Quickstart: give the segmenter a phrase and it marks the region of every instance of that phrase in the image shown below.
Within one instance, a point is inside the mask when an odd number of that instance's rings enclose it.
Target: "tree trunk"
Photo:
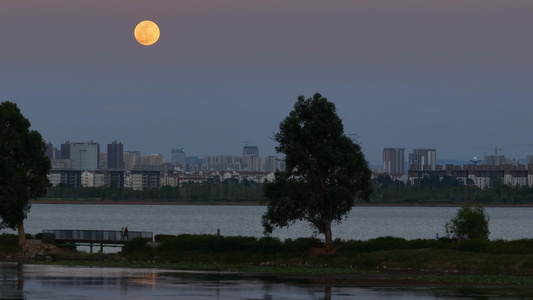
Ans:
[[[328,250],[329,250],[333,244],[332,238],[331,221],[328,221],[324,220],[324,227],[325,245]]]
[[[19,244],[21,247],[25,245],[26,245],[26,239],[25,232],[24,228],[23,221],[20,221],[18,225],[18,236]]]

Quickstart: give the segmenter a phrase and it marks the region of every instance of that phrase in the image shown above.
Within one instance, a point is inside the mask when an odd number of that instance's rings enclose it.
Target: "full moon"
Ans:
[[[158,26],[154,22],[147,20],[141,22],[136,26],[134,31],[134,35],[137,41],[142,45],[149,46],[157,42],[160,36],[160,31]]]

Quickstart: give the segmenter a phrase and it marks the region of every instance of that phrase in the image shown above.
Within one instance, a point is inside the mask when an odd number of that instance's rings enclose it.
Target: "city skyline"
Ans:
[[[148,153],[163,153],[167,158],[172,147],[184,147],[187,152],[201,157],[218,153],[238,153],[246,141],[259,147],[262,156],[276,155],[274,135],[300,95],[309,97],[318,92],[335,104],[346,133],[358,141],[370,164],[381,164],[382,149],[391,147],[437,149],[439,158],[465,161],[493,153],[496,147],[502,155],[513,158],[523,158],[533,153],[533,140],[528,123],[533,106],[533,64],[532,1],[516,0],[427,1],[419,0],[384,1],[253,1],[237,0],[159,1],[149,4],[122,0],[79,2],[50,0],[41,2],[3,1],[0,13],[0,38],[5,41],[0,48],[0,101],[16,102],[22,113],[42,135],[44,140],[58,145],[66,140],[122,142],[126,148]],[[152,20],[160,27],[161,37],[153,46],[143,46],[136,41],[133,32],[136,25],[143,20]]]
[[[447,158],[438,156],[438,149],[433,149],[410,147],[405,148],[401,147],[394,148],[386,148],[380,149],[382,159],[376,162],[368,161],[371,166],[375,167],[382,166],[385,171],[392,173],[401,173],[410,168],[411,162],[415,157],[419,157],[413,163],[417,164],[421,170],[425,164],[424,160],[430,164],[432,170],[434,170],[436,164],[440,161],[451,161],[455,163],[463,163],[468,164],[473,163],[474,160],[478,160],[480,164],[484,164],[484,158],[489,157],[489,159],[503,159],[511,161],[515,160],[521,163],[529,164],[528,159],[532,158],[533,154],[526,154],[522,157],[510,157],[501,153],[502,148],[485,149],[489,151],[481,155],[464,160]],[[143,156],[161,155],[165,162],[178,162],[173,160],[176,151],[180,157],[179,161],[184,161],[188,158],[196,157],[201,159],[211,156],[246,156],[248,151],[253,150],[249,153],[261,157],[283,157],[281,153],[274,155],[267,155],[261,154],[261,149],[254,145],[244,144],[240,151],[236,151],[232,153],[212,153],[203,156],[192,153],[188,153],[184,147],[174,147],[168,149],[168,153],[161,152],[153,153],[144,153],[138,150],[129,148],[119,141],[115,140],[108,143],[102,143],[107,146],[108,152],[100,151],[102,153],[109,153],[109,149],[113,149],[118,145],[123,151],[123,153],[130,152],[136,152]],[[53,150],[68,149],[68,154],[71,148],[65,145],[72,144],[94,143],[101,144],[97,141],[82,142],[80,141],[75,142],[68,140],[59,145],[46,141],[48,146],[52,145]],[[393,151],[399,150],[402,152],[395,154],[403,160],[396,163],[398,167],[390,169],[392,167],[384,165],[387,162],[391,163],[392,151],[386,160],[385,154],[388,150]],[[47,148],[47,154],[50,158],[51,155]],[[428,151],[433,154],[428,156]],[[423,160],[418,161],[421,157]]]

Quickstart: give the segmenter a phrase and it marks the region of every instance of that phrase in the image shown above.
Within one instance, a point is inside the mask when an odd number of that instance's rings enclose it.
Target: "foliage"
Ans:
[[[137,201],[153,200],[158,201],[208,202],[213,203],[228,201],[235,202],[258,202],[264,200],[262,184],[249,180],[245,179],[241,181],[232,178],[220,181],[217,179],[210,179],[201,183],[185,183],[179,187],[164,186],[157,189],[140,190],[92,187],[73,187],[72,185],[60,184],[55,187],[51,187],[48,191],[46,198],[80,199],[89,199]]]
[[[304,220],[325,237],[326,245],[332,245],[331,222],[340,223],[352,208],[356,198],[367,200],[371,192],[370,180],[371,174],[359,145],[345,135],[342,121],[336,113],[335,105],[317,93],[311,98],[299,97],[293,109],[280,125],[280,130],[274,137],[279,144],[276,148],[277,152],[285,154],[286,171],[276,172],[274,181],[264,183],[265,195],[270,202],[267,211],[262,218],[262,224],[266,234],[271,233],[275,227],[287,227],[298,221]]]
[[[19,243],[25,244],[23,221],[30,209],[29,200],[46,194],[49,181],[47,176],[51,168],[51,164],[49,158],[45,156],[46,145],[38,132],[30,129],[30,122],[23,116],[15,103],[7,102],[1,102],[0,107],[0,155],[1,159],[0,168],[0,210],[1,226],[19,230]]]
[[[371,199],[372,202],[391,203],[416,203],[439,204],[462,204],[466,203],[473,204],[533,204],[533,186],[524,185],[524,186],[504,184],[501,180],[491,179],[489,186],[483,189],[477,187],[471,179],[468,179],[464,182],[451,175],[446,175],[440,178],[434,174],[411,181],[406,184],[396,179],[392,179],[389,175],[380,175],[372,180],[374,192]]]
[[[152,250],[152,248],[148,247],[147,244],[151,240],[147,238],[142,238],[138,237],[140,238],[134,238],[126,242],[123,247],[122,250],[123,253],[142,252],[142,251],[147,252],[148,250],[148,252]]]
[[[5,234],[0,234],[0,252],[11,253],[20,251],[21,249],[18,243],[18,239],[16,235],[3,233]]]
[[[467,204],[461,207],[458,211],[456,217],[451,219],[450,222],[446,222],[445,227],[446,232],[449,237],[453,237],[457,239],[483,239],[488,240],[489,233],[489,217],[485,215],[485,211],[483,207],[479,206],[472,207]]]

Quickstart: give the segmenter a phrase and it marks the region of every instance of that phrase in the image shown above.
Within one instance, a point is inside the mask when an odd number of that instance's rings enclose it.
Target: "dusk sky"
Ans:
[[[356,137],[371,164],[380,164],[383,147],[400,147],[411,153],[414,148],[437,148],[437,158],[465,160],[494,153],[494,147],[502,148],[498,154],[521,159],[533,154],[533,0],[406,1],[402,0],[378,1],[252,1],[248,0],[178,1],[74,1],[70,0],[22,1],[0,0],[0,101],[14,101],[43,138],[58,147],[66,141],[77,142],[98,141],[105,153],[108,142],[121,141],[125,150],[138,150],[145,154],[162,153],[168,160],[171,148],[184,148],[188,156],[223,154],[241,155],[245,143],[258,146],[261,156],[274,155],[276,143],[272,138],[300,94],[310,98],[317,91],[334,103],[348,133]],[[134,27],[143,19],[158,23],[161,33],[159,41],[151,46],[142,46],[133,36]]]

